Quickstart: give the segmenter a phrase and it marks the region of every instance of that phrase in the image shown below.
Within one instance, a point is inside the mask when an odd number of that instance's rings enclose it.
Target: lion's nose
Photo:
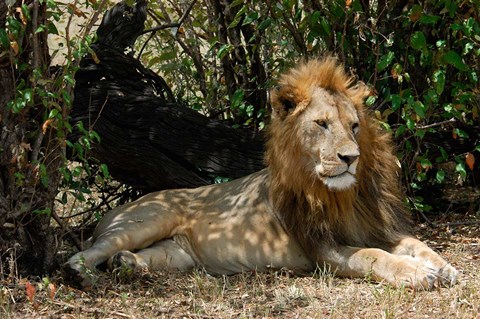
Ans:
[[[345,162],[347,165],[351,165],[359,156],[359,154],[358,153],[352,154],[342,154],[338,153],[337,155],[341,161]]]

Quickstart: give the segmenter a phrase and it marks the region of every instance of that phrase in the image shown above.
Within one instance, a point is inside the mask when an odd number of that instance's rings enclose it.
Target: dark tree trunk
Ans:
[[[60,178],[59,168],[64,158],[62,150],[63,142],[58,138],[56,130],[49,127],[42,128],[43,118],[46,109],[33,92],[32,103],[28,103],[19,110],[14,112],[9,102],[19,101],[20,97],[16,95],[17,91],[41,87],[32,77],[33,67],[42,73],[42,66],[48,65],[48,47],[46,41],[46,34],[35,32],[39,24],[45,24],[45,6],[36,0],[25,1],[18,1],[8,8],[5,0],[0,2],[0,28],[6,28],[6,17],[11,16],[23,24],[21,37],[9,39],[17,46],[5,49],[0,59],[0,118],[1,124],[0,145],[0,255],[3,267],[10,259],[20,273],[40,275],[48,273],[54,265],[55,248],[53,235],[50,225],[50,214],[53,210],[54,200]],[[30,9],[31,20],[22,21],[15,10],[23,4]],[[16,85],[22,80],[25,84],[23,88]],[[45,66],[43,72],[48,72]]]
[[[75,98],[71,114],[73,123],[81,121],[86,129],[94,129],[102,140],[94,146],[92,155],[102,162],[107,164],[112,175],[117,179],[127,184],[150,191],[168,188],[195,187],[211,183],[215,177],[238,178],[263,168],[263,138],[248,130],[234,129],[218,121],[210,119],[184,105],[176,100],[168,86],[160,76],[143,67],[139,61],[133,58],[133,54],[125,54],[125,49],[133,44],[143,29],[146,2],[140,0],[134,9],[121,4],[116,6],[106,14],[98,31],[98,41],[92,46],[96,56],[88,56],[82,60],[80,69],[76,74]],[[80,133],[76,131],[68,139],[77,140]],[[130,14],[123,14],[126,9]]]

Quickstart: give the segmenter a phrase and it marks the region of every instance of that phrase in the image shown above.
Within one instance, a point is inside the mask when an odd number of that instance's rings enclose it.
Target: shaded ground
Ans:
[[[394,289],[388,286],[363,280],[340,279],[321,272],[310,277],[296,277],[286,272],[274,272],[265,274],[247,273],[226,277],[212,277],[200,271],[186,274],[170,273],[144,274],[131,279],[130,283],[122,283],[121,274],[102,273],[96,289],[81,291],[67,285],[60,275],[47,279],[32,280],[32,287],[23,279],[4,280],[0,285],[0,318],[476,318],[480,318],[480,225],[474,216],[463,216],[463,221],[472,220],[465,225],[458,225],[447,220],[437,221],[443,224],[437,227],[420,225],[416,233],[450,261],[461,273],[459,283],[451,288],[439,288],[430,292],[417,292],[406,289]]]

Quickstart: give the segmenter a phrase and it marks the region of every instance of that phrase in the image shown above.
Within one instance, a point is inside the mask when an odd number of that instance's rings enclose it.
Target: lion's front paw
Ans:
[[[437,271],[433,268],[421,263],[409,256],[401,256],[392,266],[392,270],[394,270],[394,278],[392,284],[396,287],[409,287],[416,290],[431,290],[438,279],[437,275]]]
[[[444,267],[440,268],[437,274],[439,283],[444,286],[446,287],[453,286],[457,281],[458,275],[458,271],[450,264],[446,264]]]
[[[401,256],[395,267],[397,271],[396,272],[395,281],[401,285],[410,286],[414,289],[425,289],[430,290],[436,285],[447,286],[451,286],[455,284],[458,276],[458,272],[454,267],[442,261],[443,266],[434,265],[431,261],[421,259],[413,258],[409,256]]]

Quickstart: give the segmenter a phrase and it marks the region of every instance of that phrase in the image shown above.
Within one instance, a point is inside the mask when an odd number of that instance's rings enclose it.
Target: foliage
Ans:
[[[478,0],[462,1],[458,0],[424,1],[420,3],[381,0],[373,1],[348,0],[298,1],[294,0],[270,1],[208,1],[198,1],[180,28],[158,31],[151,41],[144,43],[141,58],[149,66],[163,74],[177,91],[192,107],[212,116],[218,116],[238,124],[263,129],[266,104],[260,104],[262,99],[248,99],[254,92],[243,83],[242,74],[249,73],[241,68],[252,68],[255,52],[262,64],[262,78],[249,77],[257,86],[254,90],[267,90],[274,85],[270,80],[300,58],[319,55],[326,51],[333,52],[364,81],[371,85],[374,93],[367,101],[384,127],[392,131],[399,146],[398,151],[411,206],[421,211],[428,211],[430,207],[421,196],[422,188],[439,185],[447,181],[459,183],[474,182],[472,171],[479,168],[474,158],[480,158],[479,129],[479,111],[480,33]],[[159,25],[178,20],[192,2],[167,1],[161,4],[151,4],[149,26]],[[456,162],[452,171],[445,168],[444,162]],[[235,81],[228,79],[229,70],[233,66]]]
[[[479,97],[480,47],[479,0],[426,0],[420,3],[401,0],[321,0],[225,1],[213,0],[149,1],[147,29],[135,52],[144,64],[163,75],[179,97],[193,108],[211,117],[256,130],[264,129],[268,104],[268,90],[275,85],[272,79],[300,59],[319,55],[326,51],[335,52],[341,61],[364,81],[371,85],[373,94],[367,101],[383,126],[395,135],[409,202],[414,209],[427,212],[432,204],[421,193],[448,182],[478,184],[480,153]],[[88,197],[93,184],[104,188],[110,177],[109,169],[100,163],[92,163],[90,149],[102,136],[69,121],[74,76],[81,58],[92,51],[89,46],[95,39],[91,29],[107,4],[106,0],[85,2],[88,12],[81,8],[78,0],[66,4],[52,0],[24,0],[0,3],[0,119],[2,126],[0,153],[0,224],[3,240],[16,237],[27,242],[41,242],[52,217],[56,218],[53,203],[55,196],[62,205],[83,201],[89,205],[92,214],[96,215],[97,203]],[[65,39],[65,53],[48,51],[48,35],[61,34]],[[84,136],[76,142],[67,142],[66,137],[75,126]],[[69,28],[77,18],[87,18],[80,32],[72,33]],[[50,69],[51,54],[65,56],[63,65]],[[67,22],[65,29],[58,30],[55,23],[62,19]],[[67,165],[68,152],[79,165]],[[50,236],[43,246],[51,245],[54,238]],[[4,225],[15,225],[13,232]]]
[[[1,111],[0,117],[4,130],[2,134],[0,160],[0,226],[2,230],[1,247],[2,263],[7,254],[18,262],[20,271],[27,270],[31,273],[46,273],[53,267],[55,250],[49,221],[52,217],[61,224],[54,210],[54,202],[60,183],[66,183],[71,187],[81,191],[80,187],[74,184],[72,178],[77,172],[70,170],[66,160],[66,151],[71,147],[74,159],[86,160],[91,141],[98,138],[94,132],[84,132],[84,138],[76,143],[66,144],[66,138],[73,128],[68,119],[73,97],[74,76],[80,60],[89,50],[89,46],[93,38],[90,32],[93,23],[88,23],[81,34],[70,34],[69,29],[73,16],[83,14],[77,7],[77,1],[69,4],[65,4],[51,0],[33,1],[14,1],[6,2],[1,5],[0,33],[1,61],[2,74],[6,75],[1,81],[0,86],[6,99],[0,99]],[[55,68],[50,67],[51,57],[48,47],[48,35],[60,34],[55,24],[61,17],[66,18],[66,45],[65,62],[62,66]],[[105,2],[93,4],[95,10],[100,10]],[[17,243],[18,250],[8,248],[14,247],[13,242]],[[108,172],[103,168],[103,175]]]

